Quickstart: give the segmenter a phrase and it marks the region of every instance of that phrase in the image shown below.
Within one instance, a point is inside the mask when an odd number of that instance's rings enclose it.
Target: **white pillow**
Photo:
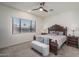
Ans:
[[[59,35],[63,35],[63,32],[59,32]]]
[[[50,34],[52,34],[56,31],[50,31]]]
[[[57,35],[55,31],[50,31],[50,34],[53,35]]]

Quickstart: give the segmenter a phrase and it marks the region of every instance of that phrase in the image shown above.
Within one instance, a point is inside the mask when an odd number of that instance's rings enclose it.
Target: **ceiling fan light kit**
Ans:
[[[41,8],[38,10],[43,11],[43,9]]]

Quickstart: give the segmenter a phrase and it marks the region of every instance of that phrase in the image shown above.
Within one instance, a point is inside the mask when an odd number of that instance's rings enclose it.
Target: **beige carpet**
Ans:
[[[17,44],[19,45],[9,47],[4,49],[0,49],[0,57],[42,57],[40,54],[31,49],[31,42],[25,42],[27,43]],[[79,49],[77,48],[72,47],[65,45],[58,51],[58,55],[54,55],[53,53],[50,53],[48,57],[79,57]]]

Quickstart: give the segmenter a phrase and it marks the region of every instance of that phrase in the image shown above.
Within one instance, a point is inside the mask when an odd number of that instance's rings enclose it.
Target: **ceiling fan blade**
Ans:
[[[40,9],[41,8],[35,8],[37,9],[32,9],[32,11]]]
[[[48,12],[47,10],[43,8],[43,11]]]

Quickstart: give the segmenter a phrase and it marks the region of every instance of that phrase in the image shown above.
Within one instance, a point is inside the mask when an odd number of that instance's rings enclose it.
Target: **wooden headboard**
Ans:
[[[48,28],[48,33],[50,33],[50,31],[56,31],[63,32],[63,35],[67,35],[67,27],[64,28],[64,27],[56,24]]]

